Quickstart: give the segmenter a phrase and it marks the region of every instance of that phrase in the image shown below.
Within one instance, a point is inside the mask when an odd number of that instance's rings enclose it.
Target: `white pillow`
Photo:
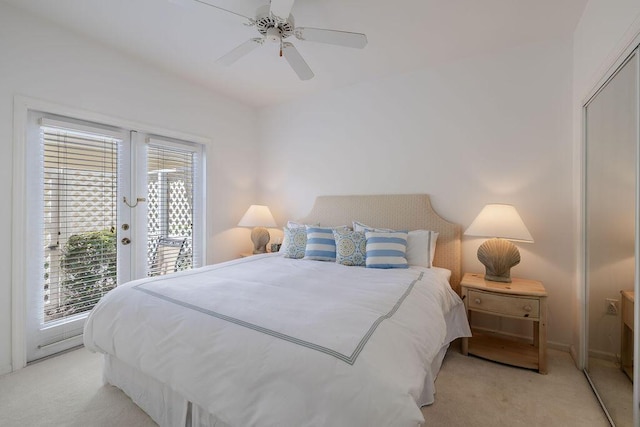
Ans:
[[[352,223],[353,227],[353,231],[362,232],[370,231],[381,232],[391,232],[395,231],[395,230],[383,228],[377,228],[371,227],[367,225],[357,221],[353,221]]]
[[[428,230],[415,230],[408,233],[406,257],[408,264],[430,268],[432,267],[435,253],[436,243],[439,233]],[[353,230],[361,232],[371,231],[380,232],[392,232],[396,230],[381,228],[374,228],[357,221],[353,221]]]
[[[430,268],[432,267],[435,253],[436,243],[439,233],[428,230],[415,230],[408,233],[406,256],[408,264]]]

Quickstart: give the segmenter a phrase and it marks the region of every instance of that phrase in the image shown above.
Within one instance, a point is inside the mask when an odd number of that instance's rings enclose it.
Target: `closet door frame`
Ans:
[[[639,89],[636,103],[640,106],[640,35],[638,35],[630,46],[621,53],[605,75],[598,82],[587,98],[583,101],[581,111],[581,123],[580,176],[580,186],[579,223],[580,227],[579,238],[578,281],[582,295],[581,320],[580,330],[581,346],[578,361],[579,368],[584,371],[601,405],[605,407],[595,387],[586,371],[589,354],[589,300],[587,250],[587,185],[586,181],[587,169],[587,108],[590,103],[629,61],[635,61],[637,70],[636,77],[636,84]],[[634,244],[635,254],[634,277],[634,291],[637,295],[640,291],[640,123],[640,108],[636,108],[636,149],[635,194],[635,229]],[[640,369],[635,368],[633,378],[633,418],[636,423],[640,418]],[[640,327],[634,327],[634,367],[640,367]],[[634,325],[640,325],[640,304],[634,304]],[[607,410],[604,409],[609,421],[613,423]]]
[[[585,276],[586,262],[585,253],[586,249],[585,228],[585,196],[586,192],[585,181],[586,159],[585,155],[586,147],[586,113],[585,106],[614,74],[640,44],[640,20],[636,20],[626,32],[624,36],[612,50],[598,72],[599,78],[591,82],[591,86],[583,94],[582,101],[579,105],[580,111],[580,124],[576,129],[581,133],[576,140],[576,154],[575,189],[577,196],[575,200],[577,221],[576,228],[577,244],[578,248],[576,265],[578,308],[578,315],[579,321],[577,326],[578,348],[577,354],[572,351],[580,369],[584,369],[588,351],[587,345],[588,321],[586,309],[588,301],[587,286]],[[634,328],[634,365],[639,368],[634,370],[633,399],[633,417],[637,425],[640,421],[640,328]],[[640,274],[640,267],[638,260],[639,237],[638,220],[640,201],[640,197],[636,197],[636,239],[635,246],[637,254],[635,268],[635,277],[634,292],[640,292],[638,281]],[[634,311],[634,323],[640,326],[640,304],[636,304]],[[637,180],[636,185],[640,185],[640,169],[637,174]],[[640,149],[638,153],[637,163],[640,167]]]
[[[590,357],[590,306],[591,300],[589,261],[589,237],[587,231],[588,219],[588,204],[589,200],[588,187],[589,162],[588,153],[589,136],[588,109],[596,98],[626,66],[631,64],[635,65],[635,75],[631,75],[635,81],[637,93],[635,97],[636,110],[635,123],[635,169],[634,173],[635,193],[634,207],[635,211],[634,222],[635,231],[634,236],[634,252],[635,256],[633,289],[635,293],[640,290],[640,278],[638,273],[640,264],[640,232],[639,228],[640,205],[640,47],[636,46],[607,76],[589,98],[583,103],[581,112],[582,136],[581,143],[580,174],[581,178],[580,187],[580,206],[579,261],[579,282],[581,286],[583,296],[581,338],[581,356],[578,361],[579,366],[584,372],[611,425],[615,425],[603,400],[587,369]],[[637,368],[634,373],[633,388],[633,419],[638,420],[638,382],[639,374]],[[638,366],[638,341],[639,331],[634,327],[634,366]],[[634,323],[638,325],[639,306],[635,303],[634,310]]]
[[[148,134],[162,135],[166,137],[201,144],[203,148],[202,159],[203,168],[202,193],[202,215],[204,219],[200,237],[206,243],[206,206],[205,200],[206,190],[206,147],[212,143],[210,139],[191,134],[169,130],[163,128],[120,119],[103,114],[85,111],[51,102],[25,96],[18,95],[14,97],[13,110],[14,115],[13,126],[12,217],[11,251],[12,255],[11,314],[11,367],[0,367],[4,371],[16,371],[27,365],[26,335],[27,331],[26,324],[27,313],[26,300],[26,273],[28,253],[24,239],[27,229],[27,207],[25,194],[27,190],[27,160],[26,155],[28,112],[35,110],[61,116],[73,117],[79,120],[98,123],[121,128],[135,129]],[[201,249],[202,259],[206,261],[206,244]]]

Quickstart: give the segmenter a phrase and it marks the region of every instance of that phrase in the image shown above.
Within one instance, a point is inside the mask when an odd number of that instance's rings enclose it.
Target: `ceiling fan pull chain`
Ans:
[[[282,57],[283,55],[283,42],[281,38],[280,41],[280,55],[278,56]]]

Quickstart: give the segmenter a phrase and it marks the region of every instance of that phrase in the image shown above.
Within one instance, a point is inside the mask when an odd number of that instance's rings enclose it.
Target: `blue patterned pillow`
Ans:
[[[406,253],[408,234],[407,232],[375,232],[369,231],[365,233],[366,239],[366,259],[365,263],[367,268],[408,268]]]
[[[300,223],[289,220],[287,223],[286,227],[283,228],[283,230],[286,228],[300,228],[305,229],[305,224]],[[282,254],[286,253],[288,245],[288,241],[286,233],[284,233],[282,243],[279,252],[284,253]],[[319,223],[315,223],[314,225],[320,225]]]
[[[284,228],[284,232],[285,238],[288,243],[284,251],[284,257],[289,258],[300,259],[304,257],[307,240],[307,236],[305,227],[296,227],[294,228]]]
[[[345,228],[333,231],[336,247],[336,262],[343,265],[352,266],[365,266],[366,250],[366,238],[364,232],[354,231]]]
[[[310,226],[306,225],[306,247],[304,257],[303,259],[323,261],[336,261],[336,245],[333,233],[333,228]]]

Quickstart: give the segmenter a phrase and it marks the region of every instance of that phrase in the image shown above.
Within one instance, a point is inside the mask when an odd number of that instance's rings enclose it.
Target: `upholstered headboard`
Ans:
[[[324,226],[351,225],[353,219],[374,227],[407,230],[427,229],[439,232],[434,261],[435,266],[446,268],[452,271],[450,283],[453,289],[459,294],[459,285],[461,278],[461,229],[460,225],[452,223],[439,216],[432,208],[429,196],[424,194],[413,194],[409,195],[366,195],[344,196],[318,196],[309,215],[299,221],[307,223],[319,223]]]

